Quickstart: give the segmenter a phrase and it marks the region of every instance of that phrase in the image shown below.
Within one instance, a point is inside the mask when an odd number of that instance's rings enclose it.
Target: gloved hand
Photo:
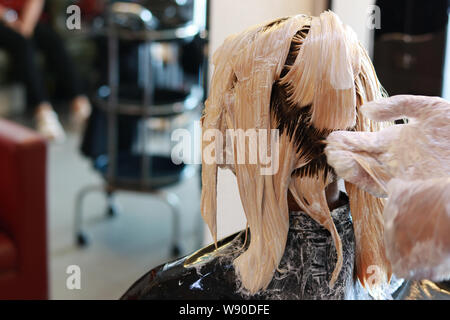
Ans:
[[[339,176],[378,197],[388,197],[384,212],[385,240],[387,255],[392,264],[393,272],[398,276],[406,278],[425,278],[436,281],[450,278],[450,103],[438,97],[411,96],[403,95],[368,103],[361,108],[362,114],[375,121],[388,121],[406,117],[410,121],[406,124],[391,126],[377,132],[360,132],[338,131],[329,135],[325,152],[329,163]]]

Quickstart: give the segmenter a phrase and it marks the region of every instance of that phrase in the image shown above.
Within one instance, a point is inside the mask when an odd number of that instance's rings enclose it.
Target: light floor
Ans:
[[[84,207],[85,217],[85,230],[90,238],[90,245],[82,250],[74,245],[73,227],[75,198],[78,191],[86,185],[101,185],[102,181],[99,175],[93,170],[89,161],[79,153],[79,136],[70,132],[67,140],[61,144],[50,144],[48,154],[48,186],[49,262],[50,294],[51,299],[118,299],[130,285],[148,270],[171,259],[170,252],[171,218],[169,207],[150,194],[118,193],[116,198],[122,212],[114,219],[107,219],[105,215],[106,202],[103,194],[98,192],[90,193],[86,198]],[[182,256],[198,249],[203,237],[200,226],[200,189],[198,176],[194,177],[171,189],[182,199],[182,217],[181,222]],[[81,270],[81,289],[69,290],[66,285],[68,275],[67,268],[72,265],[78,265]]]

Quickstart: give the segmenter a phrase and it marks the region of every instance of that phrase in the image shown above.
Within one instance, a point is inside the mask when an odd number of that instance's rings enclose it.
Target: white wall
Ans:
[[[210,57],[223,42],[228,35],[240,32],[253,25],[258,24],[278,18],[302,13],[316,15],[325,9],[325,1],[319,0],[212,0],[210,14]],[[245,217],[239,195],[236,179],[231,172],[223,170],[219,170],[218,179],[218,202],[217,206],[218,224],[218,240],[237,231],[244,229],[246,224]],[[205,235],[204,240],[205,244],[211,243],[212,239],[205,225]]]

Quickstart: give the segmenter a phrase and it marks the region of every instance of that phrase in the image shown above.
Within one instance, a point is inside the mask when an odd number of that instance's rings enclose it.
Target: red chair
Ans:
[[[46,144],[44,139],[36,133],[12,122],[0,119],[0,299],[48,299],[48,293],[46,200]]]

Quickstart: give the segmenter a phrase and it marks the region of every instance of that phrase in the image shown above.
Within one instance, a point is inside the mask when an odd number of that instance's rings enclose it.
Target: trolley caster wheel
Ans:
[[[173,257],[178,257],[180,255],[181,251],[179,247],[177,246],[173,246],[171,250],[171,253]]]
[[[109,218],[113,218],[117,216],[117,208],[114,206],[108,206],[107,213],[107,217]]]
[[[81,232],[77,234],[76,238],[76,242],[79,247],[86,247],[88,243],[88,241],[87,236],[83,233]]]

